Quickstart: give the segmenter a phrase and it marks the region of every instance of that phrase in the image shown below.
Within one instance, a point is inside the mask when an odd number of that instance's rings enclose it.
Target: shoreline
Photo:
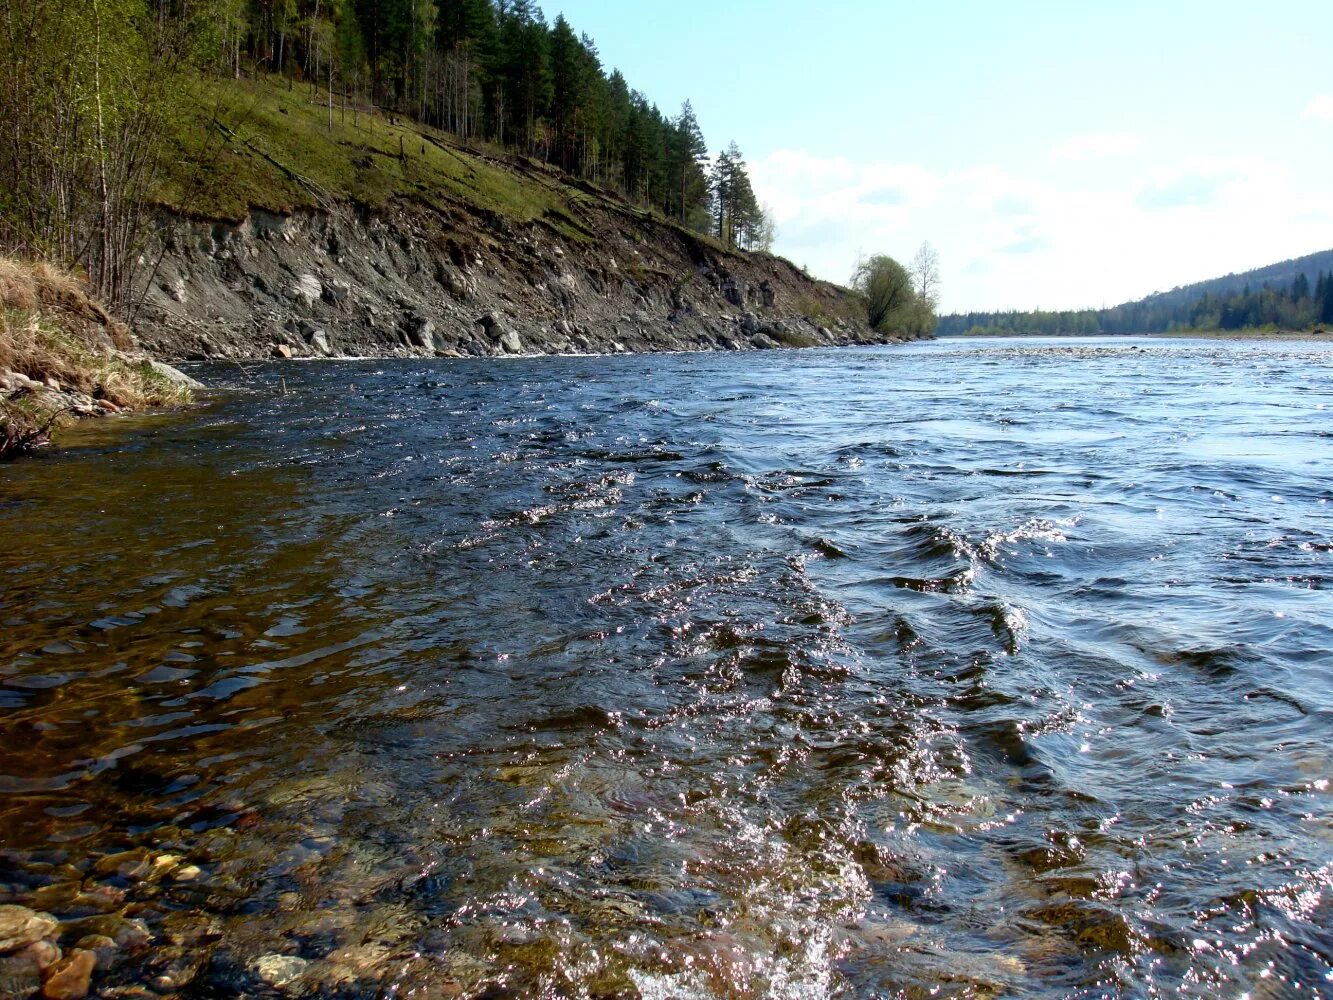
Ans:
[[[1295,331],[1217,331],[1213,332],[1191,331],[1189,332],[1157,333],[1142,335],[1153,339],[1199,339],[1249,341],[1261,341],[1265,340],[1303,342],[1319,342],[1333,344],[1333,332]]]
[[[823,344],[806,347],[797,347],[780,344],[769,347],[740,347],[733,349],[703,346],[641,350],[573,352],[562,351],[488,355],[454,354],[419,355],[394,353],[362,355],[312,355],[287,357],[273,356],[230,358],[225,357],[191,358],[178,363],[188,365],[216,365],[320,364],[336,362],[383,362],[387,361],[421,363],[452,361],[481,362],[517,362],[550,359],[580,359],[702,355],[803,353],[900,346],[940,339],[933,337],[916,338],[900,337],[887,337],[881,340],[852,343]]]
[[[50,446],[59,429],[77,420],[98,418],[123,413],[168,409],[192,403],[194,390],[202,387],[198,381],[139,349],[128,329],[88,292],[79,278],[51,265],[0,258],[0,460],[29,455]]]
[[[1005,332],[979,334],[935,335],[933,339],[940,341],[957,341],[962,342],[992,339],[1040,340],[1116,340],[1127,341],[1184,339],[1189,340],[1274,341],[1308,342],[1333,344],[1333,332],[1295,331],[1178,331],[1128,334],[1104,333],[1052,334],[1013,333]]]

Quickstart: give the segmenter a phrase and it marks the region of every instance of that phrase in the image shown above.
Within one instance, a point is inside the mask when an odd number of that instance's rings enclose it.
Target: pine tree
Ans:
[[[585,32],[580,39],[580,57],[585,84],[584,103],[580,116],[580,155],[578,171],[584,175],[600,180],[605,124],[607,117],[607,92],[606,81],[594,41]]]
[[[733,161],[736,174],[732,192],[733,205],[732,210],[733,246],[739,246],[745,249],[756,249],[762,223],[760,207],[743,160],[737,158]]]
[[[540,10],[529,0],[512,0],[507,10],[501,14],[500,34],[503,57],[502,65],[504,110],[500,113],[508,118],[509,135],[530,153],[535,152],[538,141],[538,127],[547,112],[550,100],[549,31],[542,18]]]
[[[438,47],[443,51],[451,51],[457,47],[485,39],[493,32],[495,24],[494,8],[488,0],[436,0],[436,37]]]
[[[748,174],[743,155],[734,140],[715,162],[711,177],[713,204],[713,218],[717,237],[730,247],[757,248],[764,232],[763,217]]]
[[[572,170],[578,166],[578,140],[579,114],[587,102],[584,53],[580,42],[562,14],[557,18],[550,35],[551,87],[551,115],[555,139],[555,160],[563,169]]]
[[[703,169],[707,161],[707,146],[691,103],[688,99],[683,105],[680,113],[673,123],[669,139],[669,158],[673,176],[679,179],[678,201],[675,207],[679,219],[684,223],[688,223],[700,207],[706,202],[708,195],[708,181]]]
[[[727,150],[719,154],[714,162],[710,176],[713,217],[716,237],[726,244],[731,246],[730,227],[730,215],[735,172],[731,152]]]

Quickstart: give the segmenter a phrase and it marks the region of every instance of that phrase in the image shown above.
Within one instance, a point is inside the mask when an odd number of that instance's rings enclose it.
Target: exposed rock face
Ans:
[[[886,342],[861,323],[858,305],[844,289],[811,279],[779,257],[727,253],[697,236],[608,201],[584,204],[586,238],[537,222],[521,229],[508,222],[402,204],[385,213],[368,215],[348,209],[286,218],[254,212],[239,225],[166,219],[167,248],[137,323],[142,345],[159,356],[184,359],[337,356],[454,356],[744,349]]]
[[[321,329],[312,332],[309,338],[309,343],[314,353],[320,356],[329,357],[334,356],[335,352],[332,347],[325,331]]]

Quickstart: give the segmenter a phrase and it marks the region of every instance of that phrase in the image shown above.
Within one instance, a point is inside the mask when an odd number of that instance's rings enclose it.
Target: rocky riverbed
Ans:
[[[190,370],[220,393],[150,436],[81,431],[79,448],[0,471],[0,571],[0,902],[21,929],[3,961],[12,993],[78,989],[91,952],[90,997],[591,998],[802,1000],[813,997],[1321,997],[1332,953],[1327,768],[1333,517],[1329,481],[1333,354],[1322,345],[1096,341],[932,343],[894,349],[524,360],[207,364]]]

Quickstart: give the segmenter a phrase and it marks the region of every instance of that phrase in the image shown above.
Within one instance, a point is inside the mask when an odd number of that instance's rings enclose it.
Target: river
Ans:
[[[61,452],[0,468],[0,900],[85,920],[65,935],[133,926],[96,987],[203,998],[262,993],[421,997],[1319,997],[1333,989],[1333,821],[1329,746],[1333,733],[1333,346],[1209,341],[996,339],[826,351],[490,361],[277,363],[192,370],[223,392],[189,413],[96,422],[70,433]]]

